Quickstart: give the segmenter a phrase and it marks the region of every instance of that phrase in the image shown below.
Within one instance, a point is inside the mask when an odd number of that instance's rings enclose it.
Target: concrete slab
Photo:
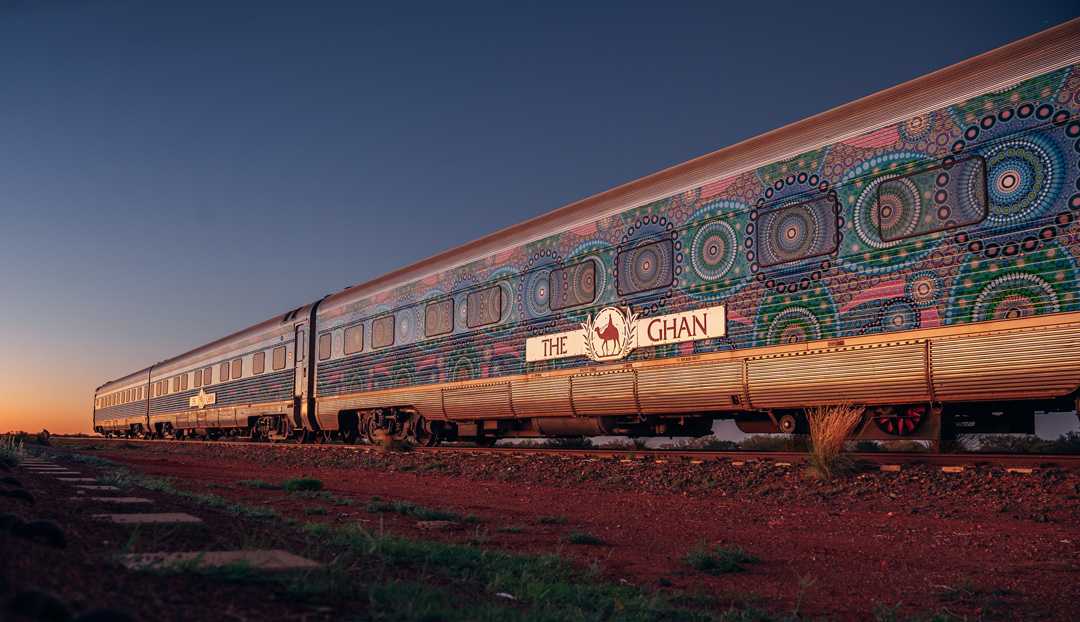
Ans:
[[[88,477],[61,477],[57,479],[59,481],[72,483],[77,482],[93,482],[98,481],[94,478]]]
[[[76,496],[69,499],[74,500],[119,504],[151,504],[154,502],[150,499],[137,497],[82,497]]]
[[[883,464],[878,468],[882,472],[902,472],[902,465],[898,464]]]
[[[963,473],[966,467],[960,466],[942,466],[941,471],[945,473]]]
[[[104,491],[116,491],[120,490],[118,487],[110,485],[76,485],[75,488],[83,490]]]
[[[200,518],[184,513],[134,513],[130,514],[99,514],[93,515],[93,519],[116,524],[180,524],[201,523],[203,522]]]
[[[243,565],[255,570],[271,571],[303,570],[317,568],[321,565],[312,560],[298,556],[283,550],[239,550],[234,551],[183,552],[163,553],[128,554],[120,557],[120,563],[130,570],[145,570],[166,568],[177,565],[193,565],[199,568],[214,568],[235,565]]]

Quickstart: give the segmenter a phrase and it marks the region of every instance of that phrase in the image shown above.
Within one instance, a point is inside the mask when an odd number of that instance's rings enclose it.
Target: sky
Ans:
[[[881,3],[537,3],[364,3],[81,0],[0,0],[0,344],[0,430],[89,431],[93,387],[346,287],[593,194],[943,67],[1080,15],[1075,2],[1015,2]]]

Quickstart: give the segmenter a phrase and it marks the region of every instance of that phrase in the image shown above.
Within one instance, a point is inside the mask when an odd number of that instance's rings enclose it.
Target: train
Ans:
[[[388,438],[430,445],[446,440],[490,444],[505,438],[614,435],[699,437],[710,433],[716,419],[732,419],[744,432],[806,433],[809,407],[856,403],[866,413],[855,436],[876,439],[940,439],[963,430],[1031,431],[1033,413],[1076,411],[1080,377],[1080,20],[1074,20],[965,61],[593,196],[274,316],[261,323],[99,386],[93,396],[93,429],[102,435],[366,441]]]

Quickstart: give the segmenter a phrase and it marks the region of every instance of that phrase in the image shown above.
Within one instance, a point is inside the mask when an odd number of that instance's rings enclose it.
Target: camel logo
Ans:
[[[216,393],[206,393],[204,389],[200,389],[199,393],[189,398],[189,407],[202,409],[207,406],[216,404]]]
[[[638,315],[631,313],[629,309],[621,310],[614,307],[605,307],[594,317],[590,316],[582,325],[585,354],[593,360],[598,361],[621,359],[628,355],[636,346]]]
[[[726,313],[724,305],[692,310],[666,315],[641,317],[627,308],[605,307],[594,316],[589,316],[577,329],[534,336],[527,339],[525,349],[526,363],[582,356],[598,362],[611,361],[625,358],[635,349],[726,337]],[[680,351],[693,352],[692,348],[684,348]]]

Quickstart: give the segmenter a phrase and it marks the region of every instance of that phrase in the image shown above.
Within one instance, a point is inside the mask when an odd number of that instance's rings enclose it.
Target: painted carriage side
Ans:
[[[592,364],[588,359],[526,364],[522,356],[526,337],[569,329],[608,304],[628,305],[646,317],[720,303],[729,307],[728,337],[636,351],[629,362],[736,349],[756,356],[758,349],[785,343],[827,341],[869,334],[925,329],[1061,313],[1061,322],[1074,322],[1077,300],[1077,112],[1080,76],[1073,65],[809,151],[800,156],[706,184],[653,203],[565,231],[367,298],[352,291],[328,299],[320,314],[320,329],[331,335],[332,356],[319,367],[320,414],[329,426],[337,409],[411,404],[428,417],[452,416],[449,405],[461,390],[464,402],[489,406],[462,410],[466,416],[561,416],[588,414],[575,406],[573,381],[521,376]],[[971,399],[931,379],[926,369],[972,377],[976,367],[948,368],[960,359],[937,358],[925,344],[916,347],[886,346],[849,357],[848,381],[847,399]],[[584,409],[589,386],[613,401],[611,412],[648,412],[660,386],[675,379],[669,370],[649,378],[609,375],[602,380],[579,378]],[[562,313],[550,312],[551,270],[574,264],[584,255],[598,262],[595,304]],[[1041,332],[1025,343],[1038,348],[1042,363],[1060,371],[1044,396],[1062,395],[1076,389],[1077,356],[1059,339]],[[497,282],[504,287],[504,319],[493,328],[472,330],[463,325],[470,277],[478,290]],[[764,361],[716,371],[731,381],[703,402],[718,410],[738,410],[752,397],[743,376],[778,365]],[[653,256],[675,275],[671,285],[630,297],[618,286],[626,281],[647,285],[664,269],[636,263],[623,249],[666,237],[672,242]],[[424,326],[428,301],[451,298],[459,319],[454,334],[427,339]],[[371,349],[371,321],[392,313],[400,336],[391,348]],[[892,358],[909,366],[909,387],[896,396],[872,390],[872,385],[887,381]],[[364,325],[366,345],[360,354],[344,356],[344,328]],[[982,399],[1031,395],[1031,390],[990,386]],[[1014,348],[988,352],[1017,361],[1013,372],[1026,369]],[[479,388],[454,385],[425,390],[417,386],[479,380]],[[548,400],[536,403],[528,384],[544,385]],[[788,404],[758,391],[761,408]],[[856,378],[867,361],[882,373]],[[519,404],[535,404],[535,412],[523,413]]]
[[[617,415],[674,415],[671,425],[694,425],[686,415],[800,407],[839,399],[888,404],[980,399],[1047,398],[1071,394],[1079,386],[1080,355],[1068,345],[1080,338],[1077,258],[1080,254],[1078,163],[1080,150],[1080,20],[1075,20],[968,61],[570,205],[331,296],[311,306],[305,341],[309,362],[295,367],[291,418],[296,427],[336,429],[361,410],[409,409],[428,419],[455,419],[472,434],[513,429],[514,420],[535,419],[533,433],[604,433]],[[602,314],[651,322],[719,306],[726,316],[722,337],[653,340],[664,345],[630,348],[617,363],[599,363],[582,356],[525,359],[529,339],[592,328],[603,347],[621,331],[615,324],[593,325]],[[233,342],[253,328],[154,367],[152,382],[250,352]],[[186,411],[178,400],[152,404],[171,425],[211,408],[201,397]],[[300,328],[307,312],[282,322],[281,340]],[[316,394],[318,422],[300,416]],[[245,417],[233,413],[227,420],[240,427]]]

